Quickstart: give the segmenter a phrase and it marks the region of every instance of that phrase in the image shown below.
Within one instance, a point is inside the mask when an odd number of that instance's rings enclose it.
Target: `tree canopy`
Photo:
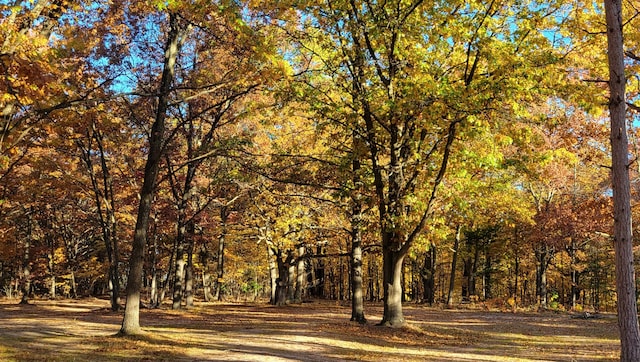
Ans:
[[[193,306],[195,300],[268,299],[274,304],[298,303],[308,298],[351,299],[353,320],[366,324],[363,300],[383,301],[382,325],[403,326],[403,301],[452,304],[483,301],[513,308],[589,309],[604,310],[616,307],[615,260],[613,207],[620,180],[609,175],[615,166],[609,132],[621,132],[630,139],[617,151],[629,157],[621,173],[630,176],[628,218],[638,213],[638,86],[640,10],[632,1],[619,4],[621,24],[622,107],[627,109],[616,127],[609,127],[613,89],[604,6],[594,2],[364,0],[286,1],[35,1],[0,2],[0,251],[0,283],[6,296],[19,296],[25,304],[33,296],[109,295],[113,311],[127,304],[121,333],[140,333],[139,305],[158,307],[169,298],[173,309]],[[632,278],[624,282],[635,291]]]

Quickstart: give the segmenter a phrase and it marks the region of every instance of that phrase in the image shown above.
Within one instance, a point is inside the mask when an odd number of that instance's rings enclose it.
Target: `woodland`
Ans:
[[[192,309],[205,302],[258,302],[303,307],[309,301],[330,300],[351,305],[344,318],[365,325],[405,326],[403,307],[483,308],[517,312],[548,311],[596,314],[617,311],[620,294],[630,295],[636,312],[636,284],[624,294],[616,283],[616,247],[623,244],[614,229],[614,197],[618,189],[612,153],[613,130],[628,136],[623,167],[630,178],[628,216],[640,216],[640,122],[640,3],[634,0],[612,1],[620,6],[622,101],[613,103],[611,27],[602,3],[579,1],[480,0],[476,1],[373,0],[275,1],[231,0],[112,0],[103,2],[67,0],[0,1],[0,294],[25,305],[37,299],[104,297],[113,312],[124,310],[121,335],[141,333],[140,309]],[[614,104],[622,104],[622,127],[610,127]]]

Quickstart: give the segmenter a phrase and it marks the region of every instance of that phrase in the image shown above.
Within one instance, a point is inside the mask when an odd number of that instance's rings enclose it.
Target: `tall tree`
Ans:
[[[517,103],[524,100],[535,101],[538,93],[529,91],[546,76],[543,69],[554,62],[551,41],[537,29],[551,28],[557,4],[535,9],[529,2],[437,2],[430,4],[420,0],[379,2],[334,0],[320,6],[315,3],[304,8],[309,15],[306,20],[314,31],[295,35],[307,55],[305,66],[309,68],[319,67],[327,76],[314,84],[313,92],[320,90],[326,99],[325,104],[334,104],[343,117],[334,116],[349,135],[352,129],[359,133],[367,148],[363,159],[369,168],[374,187],[383,257],[384,310],[381,325],[400,326],[405,322],[402,311],[402,266],[404,260],[429,221],[456,139],[473,136],[473,128],[504,118],[516,117],[523,107]],[[532,11],[540,13],[530,17]],[[334,88],[341,89],[338,96]],[[527,77],[516,74],[529,73]],[[355,116],[345,117],[349,112]]]
[[[108,276],[110,287],[111,310],[115,311],[120,310],[119,300],[120,284],[119,261],[120,263],[117,233],[116,211],[113,180],[110,169],[107,162],[107,155],[105,151],[104,138],[103,134],[96,126],[93,121],[87,131],[86,138],[83,140],[78,139],[76,142],[81,151],[81,157],[88,171],[95,200],[98,218],[102,231],[102,236],[106,249],[109,266]],[[94,155],[96,155],[100,166],[99,174],[94,168]]]
[[[621,361],[640,361],[640,330],[638,321],[633,250],[633,237],[631,216],[629,166],[628,154],[629,150],[626,122],[626,97],[625,92],[626,84],[623,33],[622,6],[622,0],[604,0],[605,8],[608,44],[609,86],[610,91],[609,108],[611,123],[612,179],[614,210],[614,241],[616,260],[616,280],[618,317],[621,345]]]
[[[149,146],[142,187],[140,193],[140,199],[134,235],[132,252],[130,257],[126,291],[127,300],[120,334],[125,335],[138,334],[142,332],[139,321],[140,298],[142,286],[144,258],[144,249],[147,242],[147,229],[149,225],[149,219],[154,192],[165,140],[165,122],[170,99],[171,87],[174,79],[176,62],[182,45],[189,27],[175,12],[170,12],[168,16],[169,24],[164,51],[164,57],[163,70],[158,89],[158,101],[154,120],[149,138]]]

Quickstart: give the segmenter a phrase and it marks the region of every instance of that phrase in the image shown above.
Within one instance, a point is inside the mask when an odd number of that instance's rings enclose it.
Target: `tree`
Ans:
[[[176,61],[189,26],[181,21],[177,13],[169,12],[169,29],[167,33],[164,55],[163,71],[158,89],[158,101],[154,120],[149,138],[149,148],[142,187],[140,193],[140,199],[134,236],[132,253],[130,257],[126,291],[127,298],[124,316],[120,334],[125,335],[138,334],[142,332],[139,321],[140,296],[142,287],[144,256],[144,249],[147,242],[147,231],[153,196],[155,190],[157,177],[163,150],[165,126],[171,86],[174,80]]]
[[[633,239],[630,198],[629,164],[628,155],[629,151],[626,122],[626,97],[625,92],[626,82],[623,37],[622,2],[618,0],[604,0],[607,28],[609,76],[609,110],[611,121],[612,181],[613,191],[614,215],[614,240],[616,260],[616,284],[618,304],[618,320],[621,343],[621,361],[635,361],[640,360],[640,330],[638,321],[633,250]]]
[[[548,79],[544,71],[556,61],[552,42],[537,29],[554,27],[552,14],[558,9],[555,4],[534,10],[528,2],[499,3],[491,2],[457,4],[446,2],[428,5],[422,1],[377,3],[354,1],[329,1],[326,6],[309,9],[318,23],[313,29],[325,29],[325,33],[313,37],[315,44],[305,44],[314,59],[336,80],[331,86],[342,88],[345,95],[338,104],[358,116],[349,119],[348,127],[359,132],[367,147],[366,161],[371,171],[376,197],[379,227],[383,250],[384,310],[381,324],[395,326],[403,325],[401,272],[404,259],[430,219],[437,198],[438,190],[446,171],[456,137],[471,137],[475,125],[521,116],[521,101],[534,102],[541,98],[531,82],[540,83]],[[337,43],[339,47],[336,53],[329,52]],[[426,24],[444,24],[438,27]]]
[[[97,213],[102,231],[102,237],[105,245],[109,267],[109,277],[111,301],[111,309],[117,312],[120,308],[119,302],[120,284],[119,261],[120,261],[118,243],[115,198],[113,181],[107,159],[104,142],[104,137],[101,131],[97,127],[94,120],[87,131],[86,139],[81,141],[80,138],[76,141],[81,152],[81,157],[86,167],[90,177],[92,189],[94,194]],[[94,154],[97,155],[101,173],[97,173],[94,167]]]

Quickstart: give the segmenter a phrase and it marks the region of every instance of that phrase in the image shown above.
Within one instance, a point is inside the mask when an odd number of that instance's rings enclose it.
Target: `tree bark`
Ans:
[[[305,266],[305,254],[306,248],[303,242],[297,245],[297,252],[298,256],[296,266],[296,286],[294,298],[295,303],[302,303],[305,286],[305,273],[306,275]]]
[[[290,271],[290,267],[292,260],[292,253],[288,250],[286,257],[282,255],[282,251],[278,249],[278,253],[273,253],[277,256],[276,261],[277,261],[278,277],[276,280],[276,291],[275,300],[274,304],[280,306],[287,304],[290,300],[290,293],[291,283],[290,279],[291,275]]]
[[[366,323],[364,308],[363,282],[362,261],[362,249],[360,239],[360,235],[357,238],[353,240],[352,251],[351,255],[352,261],[351,269],[352,271],[351,295],[352,303],[352,313],[351,320],[362,324]]]
[[[267,246],[268,258],[270,282],[271,289],[270,292],[270,304],[277,305],[278,300],[277,299],[277,294],[279,281],[278,274],[278,268],[275,254],[272,248],[268,244]]]
[[[20,304],[28,304],[31,293],[31,269],[30,256],[32,236],[32,219],[31,212],[30,210],[27,216],[27,235],[25,239],[23,260],[22,267],[22,273],[21,277],[22,281],[21,285],[22,287],[22,295],[21,299]]]
[[[484,301],[493,297],[492,292],[492,282],[491,275],[493,266],[492,261],[492,257],[489,252],[488,248],[485,248],[485,263],[483,275],[484,279],[484,286],[483,293]]]
[[[547,307],[547,270],[553,254],[553,250],[546,245],[542,245],[535,250],[536,258],[537,262],[536,271],[536,293],[540,307],[545,308]]]
[[[614,243],[616,266],[616,277],[618,320],[621,344],[621,361],[640,361],[640,331],[638,320],[634,266],[632,220],[631,216],[629,166],[628,156],[629,152],[626,125],[625,71],[623,41],[622,5],[621,0],[604,0],[607,28],[610,97],[609,106],[611,121],[612,177],[614,212]]]
[[[213,297],[211,293],[211,279],[209,261],[209,252],[206,241],[202,243],[200,249],[199,258],[203,269],[202,274],[202,278],[204,299],[207,303],[213,300]]]
[[[176,310],[182,307],[183,294],[185,275],[185,271],[186,261],[184,260],[185,254],[184,249],[184,245],[183,241],[176,240],[176,259],[174,267],[173,285],[172,304],[172,309]]]
[[[458,249],[460,244],[461,232],[461,227],[459,224],[456,228],[456,232],[455,236],[453,252],[451,266],[451,271],[449,281],[449,287],[447,297],[447,307],[450,308],[453,306],[453,292],[455,284],[455,275],[457,263],[458,253]]]
[[[362,141],[355,129],[352,133],[353,149],[352,174],[352,178],[354,185],[351,198],[352,205],[351,212],[351,287],[352,312],[351,320],[362,324],[366,323],[364,308],[362,258],[362,223],[363,219],[362,204],[362,189],[360,153],[364,146]]]
[[[155,118],[149,139],[149,149],[145,167],[143,184],[141,190],[136,224],[134,232],[134,237],[130,259],[126,291],[127,298],[125,311],[121,328],[119,334],[124,335],[132,335],[142,333],[139,320],[139,311],[142,286],[144,259],[144,250],[146,243],[149,218],[163,146],[165,123],[169,101],[169,96],[175,73],[176,62],[187,28],[180,24],[177,14],[169,13],[169,30],[165,47],[164,63]]]
[[[383,250],[383,276],[384,304],[383,317],[379,325],[394,327],[402,327],[406,321],[403,316],[402,301],[402,296],[403,292],[402,285],[402,269],[405,254],[385,248]]]
[[[49,295],[51,299],[56,299],[56,285],[55,262],[54,260],[55,256],[55,244],[52,237],[48,237],[49,248],[48,257],[48,267],[50,275],[50,290]]]
[[[287,271],[288,275],[287,280],[287,304],[295,300],[295,286],[296,266],[293,261],[293,252],[289,250],[289,256],[286,258],[290,261],[287,264]]]
[[[318,298],[325,298],[324,286],[325,288],[325,263],[324,258],[320,257],[321,258],[316,259],[316,263],[314,271],[313,286],[314,296]],[[318,245],[316,249],[316,255],[320,256],[324,254],[324,245]]]
[[[158,236],[156,231],[157,227],[157,213],[154,217],[154,233],[150,264],[151,264],[151,276],[152,278],[151,283],[150,302],[150,306],[154,308],[159,307],[160,303],[159,295],[158,280],[158,271],[157,260],[159,252],[158,241]]]
[[[227,227],[226,225],[229,214],[227,207],[223,206],[220,210],[221,222],[221,232],[218,241],[217,266],[217,276],[215,292],[215,300],[221,301],[222,297],[221,291],[224,275],[224,260],[225,242],[227,231]]]
[[[436,262],[436,251],[435,244],[430,244],[430,248],[425,254],[424,264],[421,271],[421,277],[423,284],[423,295],[424,301],[432,305],[435,300],[435,284]]]
[[[193,291],[194,273],[193,252],[194,248],[194,232],[193,223],[189,224],[188,232],[189,234],[187,248],[187,259],[185,275],[185,287],[184,291],[186,307],[194,307],[194,293]]]

